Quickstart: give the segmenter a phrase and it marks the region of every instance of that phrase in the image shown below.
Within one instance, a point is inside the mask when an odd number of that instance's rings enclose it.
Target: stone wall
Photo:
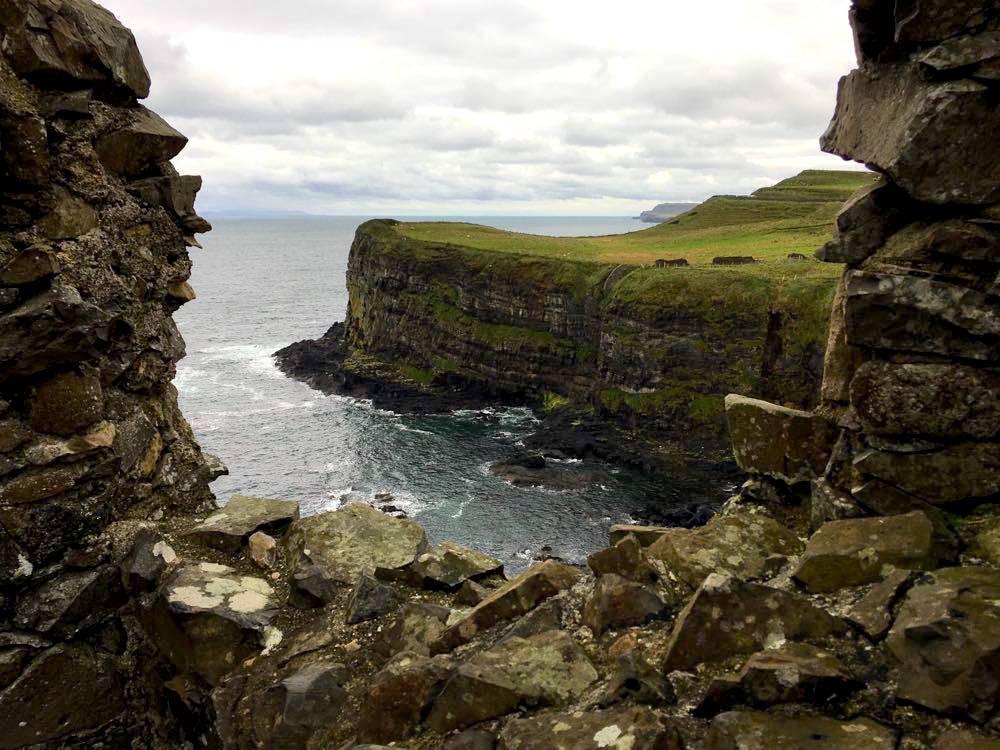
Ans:
[[[197,245],[194,234],[211,228],[192,208],[202,179],[178,174],[168,161],[183,149],[187,139],[137,101],[149,94],[150,80],[131,33],[104,9],[88,0],[0,0],[0,489],[0,748],[51,742],[104,726],[103,736],[136,733],[152,736],[139,718],[148,687],[144,673],[154,666],[126,604],[129,596],[114,562],[112,523],[192,511],[213,501],[207,484],[225,468],[201,452],[177,406],[177,394],[171,382],[185,347],[171,314],[195,295],[187,282],[191,269],[187,246]]]

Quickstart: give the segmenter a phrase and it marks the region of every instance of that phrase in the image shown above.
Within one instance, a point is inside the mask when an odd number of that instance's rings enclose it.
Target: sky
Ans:
[[[154,83],[148,105],[191,139],[174,164],[184,173],[204,175],[200,210],[266,210],[369,215],[634,215],[660,202],[699,201],[718,193],[744,194],[808,168],[860,168],[819,151],[818,140],[834,110],[837,79],[855,66],[846,0],[614,0],[170,0],[101,0],[136,36]]]

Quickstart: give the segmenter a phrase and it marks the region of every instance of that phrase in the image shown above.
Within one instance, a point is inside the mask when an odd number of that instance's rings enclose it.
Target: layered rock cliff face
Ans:
[[[316,342],[300,342],[277,354],[284,370],[329,391],[374,398],[376,404],[401,410],[412,408],[446,411],[491,399],[540,402],[547,394],[593,410],[601,418],[640,431],[649,438],[650,451],[721,457],[727,452],[722,395],[735,391],[811,406],[817,398],[828,307],[835,285],[826,279],[811,279],[783,287],[778,275],[731,274],[706,284],[706,276],[681,275],[668,269],[582,262],[480,250],[408,238],[396,232],[392,221],[372,221],[360,227],[352,247],[347,278],[350,299],[347,320]]]
[[[207,484],[224,469],[202,454],[178,408],[172,378],[185,346],[170,316],[194,294],[187,282],[192,266],[187,251],[194,234],[211,228],[192,209],[201,179],[178,175],[168,161],[184,147],[187,139],[137,101],[149,94],[150,80],[131,34],[104,9],[87,0],[1,0],[0,5],[0,493],[0,747],[58,743],[74,736],[93,747],[102,737],[119,747],[129,734],[153,735],[143,711],[160,703],[148,680],[157,660],[146,652],[115,558],[128,535],[128,521],[201,508],[213,500]]]

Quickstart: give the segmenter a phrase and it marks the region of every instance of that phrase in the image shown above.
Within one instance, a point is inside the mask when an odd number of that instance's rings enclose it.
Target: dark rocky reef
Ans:
[[[131,736],[152,738],[168,731],[155,654],[150,650],[128,602],[130,588],[115,563],[136,522],[212,505],[208,483],[225,468],[202,453],[179,409],[171,381],[185,346],[170,316],[195,295],[187,281],[192,266],[187,251],[195,233],[211,229],[192,209],[201,178],[179,176],[168,161],[185,146],[186,138],[137,102],[149,93],[150,81],[132,36],[110,13],[88,0],[0,1],[0,515],[0,747],[125,744]]]

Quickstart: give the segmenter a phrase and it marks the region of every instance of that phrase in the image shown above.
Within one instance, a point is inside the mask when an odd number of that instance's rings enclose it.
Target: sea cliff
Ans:
[[[721,458],[727,451],[722,399],[729,391],[781,399],[806,407],[816,401],[835,277],[815,274],[816,262],[789,260],[740,267],[654,267],[495,251],[406,236],[392,220],[378,220],[360,226],[352,247],[347,277],[350,299],[345,324],[334,326],[321,340],[296,343],[277,354],[282,369],[327,391],[372,398],[377,404],[397,410],[444,411],[493,400],[525,402],[588,413],[640,435],[649,455]]]

